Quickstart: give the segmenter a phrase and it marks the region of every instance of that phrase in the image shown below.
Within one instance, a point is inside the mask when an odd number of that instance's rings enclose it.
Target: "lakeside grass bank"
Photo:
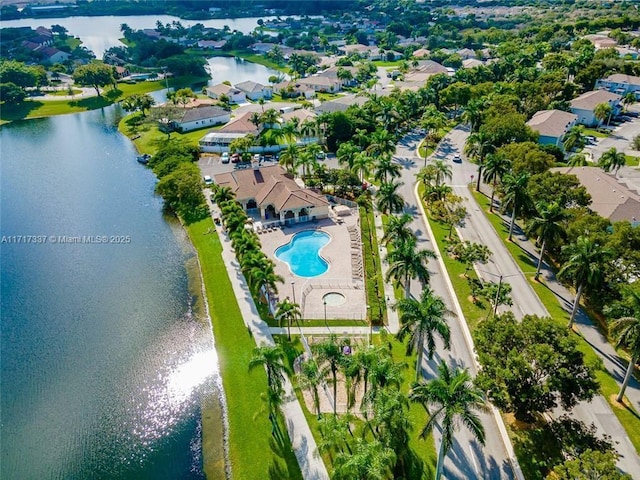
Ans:
[[[166,88],[167,82],[162,80],[147,82],[142,82],[134,84],[122,83],[117,83],[117,89],[106,88],[101,97],[97,96],[67,100],[26,100],[17,104],[10,105],[4,104],[0,112],[0,125],[14,121],[33,118],[39,118],[81,112],[98,109],[111,105],[133,94],[142,94]],[[169,88],[180,88],[207,81],[208,77],[185,76],[168,79]]]
[[[232,479],[274,479],[273,472],[289,471],[292,459],[288,456],[283,457],[271,447],[271,427],[261,395],[266,389],[266,373],[262,368],[248,372],[248,365],[253,353],[255,343],[242,318],[222,256],[222,245],[214,227],[212,219],[208,218],[185,227],[192,243],[198,254],[213,330],[224,392],[227,402],[229,459],[231,466]]]

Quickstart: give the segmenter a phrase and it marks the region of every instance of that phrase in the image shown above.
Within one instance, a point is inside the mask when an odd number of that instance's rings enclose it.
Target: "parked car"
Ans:
[[[228,152],[223,152],[221,156],[221,162],[226,164],[229,163],[230,159],[229,154]]]
[[[236,163],[240,162],[241,158],[239,154],[237,153],[233,153],[231,157],[231,161],[232,163]]]
[[[324,152],[320,152],[316,154],[316,160],[325,160],[326,158],[326,154]]]
[[[205,185],[211,185],[213,184],[213,180],[211,176],[207,175],[203,175],[205,176],[203,177]]]
[[[453,157],[453,162],[457,163],[461,163],[462,161],[461,156],[459,154],[455,154]]]

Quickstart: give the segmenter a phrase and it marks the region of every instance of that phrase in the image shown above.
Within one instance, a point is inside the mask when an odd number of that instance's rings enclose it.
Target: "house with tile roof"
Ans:
[[[215,106],[200,106],[195,108],[185,108],[183,113],[180,118],[174,121],[175,129],[181,132],[185,132],[226,123],[230,120],[230,112],[219,107]]]
[[[485,65],[484,62],[475,58],[470,58],[462,61],[462,68],[467,69],[473,68]]]
[[[273,91],[279,94],[284,98],[295,98],[303,96],[307,99],[310,99],[316,96],[316,91],[311,87],[307,85],[301,84],[296,81],[286,81],[273,85]]]
[[[576,124],[578,116],[574,114],[558,110],[545,110],[536,112],[527,124],[531,129],[539,133],[538,143],[543,144],[548,144],[555,145],[562,148],[562,139],[571,127]]]
[[[621,106],[620,107],[621,96],[604,90],[597,90],[586,92],[570,102],[570,111],[578,117],[577,123],[589,126],[599,126],[602,122],[595,117],[594,112],[596,108],[599,104],[608,103],[612,108],[613,116],[619,114]]]
[[[215,175],[214,180],[217,185],[229,187],[234,193],[236,199],[249,214],[258,216],[266,222],[277,221],[283,224],[300,223],[329,217],[329,202],[325,196],[313,190],[305,188],[297,183],[292,175],[288,174],[280,165],[262,167],[241,170]]]
[[[235,88],[239,90],[244,93],[247,98],[253,101],[257,101],[261,99],[267,100],[272,98],[272,87],[263,85],[259,83],[252,81],[245,81],[235,85]]]
[[[243,138],[250,134],[258,136],[261,131],[261,125],[257,126],[251,122],[252,112],[247,112],[235,118],[218,130],[211,131],[201,138],[198,143],[201,151],[206,152],[217,152],[217,153],[229,151],[229,145],[235,140],[239,138]],[[277,149],[277,147],[270,149],[273,150]]]
[[[305,85],[311,88],[316,92],[335,93],[340,91],[342,87],[342,83],[340,79],[335,79],[325,76],[314,75],[296,80],[299,85]]]
[[[563,167],[550,169],[553,171],[575,175],[591,196],[592,200],[589,208],[601,216],[612,221],[629,221],[635,226],[640,226],[640,195],[626,187],[613,175],[604,172],[598,167],[584,166],[586,167]]]
[[[640,99],[640,77],[623,74],[613,74],[596,82],[596,89],[603,89],[623,96],[629,93],[635,93],[637,99]]]
[[[416,58],[424,58],[430,55],[430,50],[424,48],[420,48],[416,50],[415,50],[412,55]]]
[[[208,97],[218,100],[225,94],[229,99],[231,104],[235,104],[242,103],[246,102],[246,97],[244,92],[237,88],[230,85],[224,83],[220,83],[210,87],[206,87],[206,93]]]

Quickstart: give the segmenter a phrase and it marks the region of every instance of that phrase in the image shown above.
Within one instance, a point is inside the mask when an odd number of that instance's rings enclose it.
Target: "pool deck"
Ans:
[[[288,297],[300,305],[304,319],[325,319],[324,295],[334,292],[342,294],[346,301],[341,305],[326,305],[326,319],[367,320],[366,299],[363,280],[362,253],[360,241],[359,217],[356,210],[350,215],[341,217],[341,224],[331,218],[289,226],[259,233],[262,249],[276,264],[275,272],[284,278],[284,284],[280,286],[279,299]],[[306,230],[320,230],[331,236],[331,241],[320,250],[320,255],[330,264],[327,273],[311,278],[305,278],[293,274],[286,263],[277,259],[274,254],[277,248],[289,242],[294,234]]]

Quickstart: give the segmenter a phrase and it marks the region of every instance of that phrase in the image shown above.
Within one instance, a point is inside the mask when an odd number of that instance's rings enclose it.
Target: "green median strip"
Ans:
[[[289,471],[289,478],[301,478],[297,464],[291,465],[291,455],[284,455],[284,459],[272,450],[271,427],[261,395],[266,389],[267,382],[265,372],[261,369],[256,369],[249,374],[248,365],[256,345],[242,318],[222,257],[222,246],[211,219],[211,217],[186,227],[190,238],[198,254],[213,328],[224,392],[227,402],[229,429],[229,456],[234,479],[273,479],[272,472]]]
[[[579,347],[585,357],[585,363],[596,369],[596,376],[600,384],[600,392],[609,403],[612,409],[624,428],[637,452],[640,452],[640,416],[634,410],[627,406],[622,406],[614,399],[620,389],[615,379],[603,368],[601,360],[590,345],[580,336]],[[488,213],[490,200],[483,194],[474,191],[475,199],[481,207],[487,213],[487,217],[522,271],[530,271],[535,270],[536,264],[518,244],[506,240],[508,236],[508,227],[498,215]],[[530,284],[553,319],[560,324],[564,325],[568,324],[569,314],[563,309],[555,295],[544,283],[534,281],[532,276],[527,276]]]

